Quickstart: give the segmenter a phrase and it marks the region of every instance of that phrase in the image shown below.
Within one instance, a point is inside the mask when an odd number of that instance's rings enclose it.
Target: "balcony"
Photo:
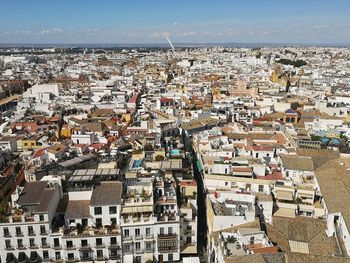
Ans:
[[[62,248],[63,247],[59,244],[54,244],[53,249],[57,250],[61,250]]]
[[[37,245],[33,244],[29,246],[29,249],[38,249],[39,247]]]
[[[169,234],[158,234],[158,239],[175,239],[177,238],[177,234],[173,233]]]
[[[109,257],[109,259],[114,260],[120,260],[121,258],[121,256],[119,255],[112,255],[112,253]]]
[[[81,244],[81,247],[78,249],[82,251],[85,250],[83,251],[91,250],[91,248],[89,244]]]
[[[36,235],[34,231],[30,232],[28,232],[28,236],[35,236]]]
[[[152,233],[153,234],[149,234],[147,235],[146,233],[145,238],[146,239],[154,239],[154,234]]]
[[[94,247],[99,248],[104,248],[107,246],[103,243],[99,243],[101,244],[96,244],[96,246]]]
[[[138,254],[144,253],[144,250],[142,248],[136,249],[135,247],[134,251],[137,255]]]
[[[112,235],[112,236],[121,234],[120,233],[120,227],[118,226],[104,226],[106,227],[96,228],[92,227],[78,228],[77,227],[71,228],[65,228],[61,227],[59,230],[63,235],[65,237],[88,237]]]
[[[6,246],[5,250],[15,250],[15,247],[10,245],[11,246]]]
[[[158,251],[161,252],[172,252],[177,251],[177,246],[172,246],[162,247],[158,246]]]
[[[80,259],[81,262],[88,261],[93,261],[93,257],[92,256],[88,256],[86,257],[81,257],[81,261]]]
[[[41,247],[42,248],[50,248],[50,245],[46,244],[42,244]]]
[[[120,249],[120,245],[116,243],[111,243],[109,246],[109,248],[114,249],[112,248]]]
[[[154,247],[149,248],[145,247],[145,251],[144,249],[145,253],[154,253],[155,250]]]
[[[81,260],[77,258],[72,258],[74,259],[69,259],[65,262],[68,263],[78,262]]]
[[[107,262],[108,260],[108,258],[104,256],[97,256],[95,260],[98,261],[103,261]]]
[[[127,242],[128,241],[132,241],[132,236],[128,235],[129,236],[123,236],[123,241]]]
[[[65,249],[68,250],[75,250],[76,248],[76,246],[74,245],[69,245],[71,246],[66,246]]]

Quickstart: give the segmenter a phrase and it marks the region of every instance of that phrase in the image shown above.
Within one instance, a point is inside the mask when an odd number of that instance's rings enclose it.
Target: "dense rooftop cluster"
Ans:
[[[350,50],[345,48],[227,48],[207,48],[164,50],[79,50],[64,53],[58,49],[40,49],[21,53],[13,49],[2,50],[0,58],[0,245],[1,262],[180,262],[349,262],[350,250],[350,140],[350,73],[349,66]]]

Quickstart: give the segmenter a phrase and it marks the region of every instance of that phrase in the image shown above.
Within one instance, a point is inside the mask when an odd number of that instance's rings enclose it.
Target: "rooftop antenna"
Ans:
[[[165,36],[165,37],[170,45],[173,51],[175,51],[175,49],[173,45],[168,36]]]

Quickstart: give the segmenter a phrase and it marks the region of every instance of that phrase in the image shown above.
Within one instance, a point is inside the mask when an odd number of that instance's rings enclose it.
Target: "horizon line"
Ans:
[[[173,42],[176,49],[176,45],[181,45],[179,48],[189,47],[194,45],[201,46],[225,46],[234,45],[243,47],[246,46],[253,46],[255,45],[260,47],[269,46],[289,46],[312,47],[350,47],[350,43],[300,43],[278,42]],[[140,47],[144,46],[151,47],[149,46],[160,47],[167,47],[171,48],[168,43],[160,42],[146,42],[138,43],[132,42],[120,43],[83,43],[85,42],[69,43],[61,42],[55,43],[51,42],[45,43],[46,42],[38,43],[25,42],[3,43],[0,42],[0,47],[23,46],[23,47],[42,46],[47,46],[52,47],[59,46],[61,47],[66,45],[69,46],[85,47],[88,46],[92,47],[95,46],[104,46],[102,45],[113,47],[113,46],[126,47],[130,46],[135,47],[139,46]]]

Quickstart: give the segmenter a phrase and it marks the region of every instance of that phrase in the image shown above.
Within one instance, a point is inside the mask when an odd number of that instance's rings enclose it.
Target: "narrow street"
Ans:
[[[207,220],[206,211],[206,206],[205,202],[206,198],[206,194],[204,190],[203,181],[200,173],[197,166],[197,161],[196,154],[193,152],[192,156],[194,156],[193,161],[193,170],[195,178],[197,182],[197,194],[198,216],[198,226],[197,243],[198,255],[200,256],[201,262],[206,262],[207,260],[206,254],[207,248],[207,223],[206,218]]]

